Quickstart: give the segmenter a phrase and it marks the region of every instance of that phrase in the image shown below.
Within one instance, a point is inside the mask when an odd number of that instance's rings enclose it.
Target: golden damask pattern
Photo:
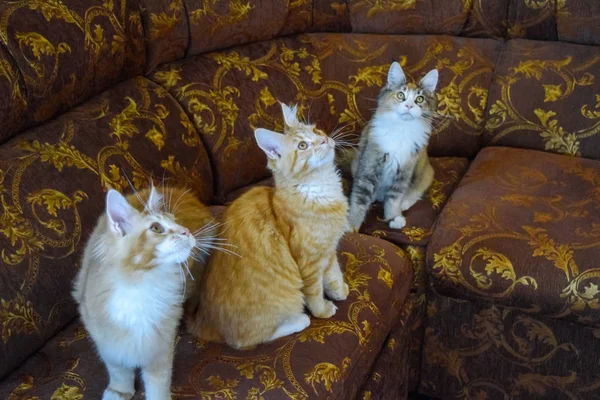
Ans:
[[[143,24],[145,29],[146,45],[146,71],[151,71],[159,64],[176,60],[184,57],[190,40],[188,21],[184,0],[144,0],[141,9]]]
[[[270,0],[261,1],[249,0],[184,0],[187,9],[190,32],[190,42],[187,55],[193,55],[246,43],[271,39],[277,36],[284,27],[288,13],[301,8],[305,0],[284,1]]]
[[[405,34],[442,34],[484,37],[501,37],[505,34],[506,14],[509,0],[488,1],[484,0],[450,0],[442,2],[436,2],[420,0],[349,0],[351,22],[354,31],[359,32]]]
[[[425,334],[423,354],[423,379],[420,386],[420,392],[438,398],[477,399],[568,399],[583,400],[597,397],[600,387],[597,371],[597,354],[600,349],[599,332],[589,327],[578,326],[548,318],[528,315],[519,310],[480,303],[452,299],[428,292],[428,327]],[[452,320],[447,315],[454,315]]]
[[[212,192],[211,172],[207,156],[193,127],[183,111],[164,89],[141,77],[117,86],[90,102],[39,128],[22,135],[0,148],[0,267],[4,281],[12,284],[1,286],[0,299],[0,376],[13,368],[76,316],[76,308],[70,295],[72,280],[77,271],[82,249],[103,207],[105,191],[111,187],[125,192],[132,186],[138,189],[148,185],[151,180],[191,188],[203,201],[210,201]]]
[[[559,319],[574,320],[585,325],[600,326],[600,290],[600,269],[596,268],[596,261],[600,246],[600,191],[600,162],[526,150],[492,148],[481,151],[441,216],[429,248],[428,262],[433,283],[439,293],[459,298],[489,300],[497,304],[509,305],[531,313],[540,313]]]
[[[402,323],[394,330],[396,337],[385,338],[401,312],[409,314],[403,306],[408,292],[411,274],[407,256],[387,242],[361,235],[351,234],[342,240],[339,258],[350,288],[349,300],[339,303],[335,317],[325,320],[312,319],[311,326],[304,331],[245,352],[239,352],[222,345],[198,342],[185,333],[177,339],[172,391],[175,398],[230,399],[305,399],[328,398],[333,395],[339,398],[354,398],[359,388],[346,382],[361,382],[366,375],[365,367],[371,363],[373,352],[377,353],[384,344],[396,354],[402,354],[404,338],[407,334]],[[53,396],[56,400],[90,398],[99,398],[104,387],[95,381],[103,379],[104,369],[79,323],[75,323],[47,343],[39,354],[6,379],[0,387],[0,397],[10,399]],[[382,270],[387,271],[385,280],[380,277]],[[139,392],[135,399],[144,397]]]
[[[486,126],[486,140],[491,144],[530,148],[564,154],[600,159],[600,94],[597,81],[600,77],[600,56],[596,48],[554,43],[543,44],[521,41],[515,41],[508,44],[497,66],[495,79],[491,88]]]
[[[570,13],[567,9],[567,5],[571,0],[510,0],[508,7],[508,17],[507,36],[510,38],[525,38],[537,40],[558,40],[557,17],[568,18]]]
[[[0,43],[7,48],[14,60],[0,60],[0,79],[7,79],[13,89],[4,100],[14,104],[21,121],[14,127],[4,127],[0,140],[5,139],[20,129],[46,120],[58,113],[98,93],[112,84],[141,73],[145,64],[142,24],[137,2],[129,0],[110,0],[91,2],[83,2],[76,0],[24,0],[3,2],[0,6]],[[20,89],[21,78],[25,90]]]
[[[375,99],[386,75],[390,59],[398,59],[412,79],[418,79],[431,68],[439,68],[441,77],[438,94],[441,114],[447,117],[437,125],[431,140],[430,151],[433,155],[457,155],[472,156],[477,152],[483,127],[483,115],[495,57],[501,45],[493,40],[452,39],[445,37],[399,37],[364,35],[312,34],[293,38],[258,43],[193,58],[163,66],[150,77],[164,87],[182,104],[193,120],[211,156],[217,175],[217,196],[221,197],[233,190],[258,181],[268,176],[264,156],[254,144],[252,129],[258,126],[281,130],[281,116],[275,100],[298,103],[300,112],[323,129],[331,131],[336,127],[358,133],[370,118]]]

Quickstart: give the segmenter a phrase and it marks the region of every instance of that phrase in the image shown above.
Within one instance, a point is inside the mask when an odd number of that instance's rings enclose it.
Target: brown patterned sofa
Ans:
[[[264,158],[253,141],[253,127],[282,128],[276,99],[299,103],[301,111],[328,131],[340,125],[358,133],[368,119],[390,62],[397,59],[414,79],[433,67],[440,69],[439,112],[449,117],[436,128],[429,148],[436,174],[428,195],[408,212],[408,226],[400,231],[389,230],[374,209],[361,235],[346,235],[339,253],[352,292],[331,321],[314,320],[309,330],[246,353],[195,341],[183,333],[178,339],[173,388],[173,398],[230,399],[401,399],[409,390],[440,398],[483,399],[591,399],[600,397],[600,303],[600,1],[589,0],[1,0],[0,9],[0,399],[99,399],[107,377],[79,321],[70,293],[70,283],[77,270],[82,247],[103,207],[103,195],[108,186],[127,191],[130,181],[139,189],[153,178],[191,187],[199,198],[217,208],[254,184],[270,184]]]

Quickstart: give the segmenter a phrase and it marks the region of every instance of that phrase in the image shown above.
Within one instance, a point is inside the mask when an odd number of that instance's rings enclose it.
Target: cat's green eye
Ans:
[[[155,233],[162,234],[160,233],[164,233],[164,229],[162,225],[156,222],[155,222],[150,226],[150,230]]]
[[[402,92],[398,92],[397,97],[400,101],[405,101],[406,97],[405,99],[405,94]]]
[[[420,96],[417,96],[415,102],[418,104],[422,103],[424,101],[424,97],[422,95],[418,95]]]
[[[308,148],[308,144],[304,141],[300,141],[298,145],[298,149],[302,150],[306,150]]]

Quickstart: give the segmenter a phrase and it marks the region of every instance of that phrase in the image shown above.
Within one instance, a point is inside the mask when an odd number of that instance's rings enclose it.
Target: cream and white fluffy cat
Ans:
[[[170,390],[174,341],[182,313],[186,284],[184,267],[189,267],[198,276],[202,262],[194,253],[195,248],[204,251],[202,238],[196,238],[192,232],[199,232],[212,219],[209,210],[190,194],[179,189],[170,189],[160,192],[153,187],[126,198],[113,189],[108,192],[106,198],[106,211],[100,218],[84,250],[81,269],[75,281],[73,295],[79,306],[81,317],[109,373],[110,382],[103,395],[103,400],[123,400],[133,398],[135,391],[134,384],[135,370],[140,367],[147,400],[163,400],[172,398]],[[166,205],[178,200],[173,211]],[[187,293],[192,292],[188,284]]]

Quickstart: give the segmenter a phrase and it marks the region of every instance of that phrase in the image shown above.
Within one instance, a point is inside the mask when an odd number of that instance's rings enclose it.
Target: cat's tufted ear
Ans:
[[[430,92],[434,92],[438,82],[438,77],[439,75],[437,70],[433,69],[425,75],[422,79],[419,84],[420,87],[425,90]]]
[[[282,110],[285,123],[288,126],[294,126],[300,123],[297,117],[297,105],[295,104],[291,106],[291,107],[283,103],[280,103],[281,105]]]
[[[158,192],[154,186],[155,185],[152,185],[148,199],[146,205],[146,210],[151,213],[158,213],[163,203],[163,198],[162,194]]]
[[[273,159],[277,159],[281,158],[285,135],[262,128],[255,129],[255,137],[258,145],[265,153],[269,158]]]
[[[120,236],[124,236],[130,228],[133,219],[137,212],[118,191],[111,189],[106,196],[106,211],[108,218],[109,229],[115,234]]]
[[[387,81],[387,87],[390,88],[396,87],[405,83],[406,83],[406,77],[402,69],[402,68],[398,62],[393,62],[390,67],[388,74]]]

